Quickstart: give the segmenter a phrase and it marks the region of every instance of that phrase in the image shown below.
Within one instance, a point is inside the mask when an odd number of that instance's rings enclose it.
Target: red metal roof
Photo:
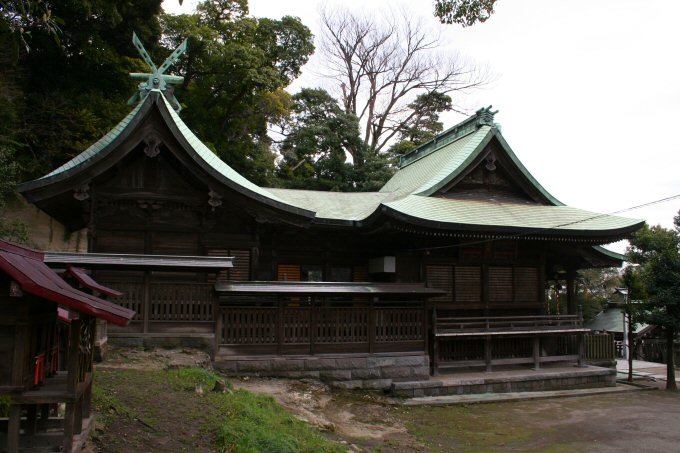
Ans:
[[[22,247],[0,240],[0,268],[21,285],[23,291],[65,306],[79,312],[100,318],[121,326],[126,326],[135,314],[133,311],[75,289],[60,277],[43,262],[44,253]]]
[[[66,274],[71,276],[74,278],[83,286],[101,294],[113,297],[119,297],[123,295],[123,293],[114,289],[102,285],[97,282],[89,275],[88,275],[84,269],[69,265],[66,271]]]

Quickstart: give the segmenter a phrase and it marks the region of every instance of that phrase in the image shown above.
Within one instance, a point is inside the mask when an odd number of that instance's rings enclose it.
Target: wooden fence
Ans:
[[[267,307],[240,306],[221,306],[218,318],[217,339],[219,348],[232,354],[299,354],[361,352],[425,351],[426,342],[426,318],[422,304],[407,306],[374,307],[362,306],[344,307],[315,305],[300,307],[280,305]]]
[[[585,336],[585,360],[589,362],[612,362],[616,360],[615,353],[615,344],[613,335],[605,333],[590,333]]]
[[[102,284],[123,292],[123,296],[111,300],[119,305],[133,310],[137,313],[133,319],[133,323],[160,322],[214,322],[214,309],[216,298],[212,284],[189,282],[157,282],[101,281]]]

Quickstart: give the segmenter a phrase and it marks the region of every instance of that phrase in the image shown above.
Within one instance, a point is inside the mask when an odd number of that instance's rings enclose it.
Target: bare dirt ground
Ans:
[[[337,390],[317,381],[262,378],[231,378],[234,387],[273,396],[291,413],[317,427],[328,437],[347,446],[350,452],[424,452],[429,451],[454,452],[504,451],[587,452],[615,452],[626,451],[667,452],[680,451],[680,394],[661,390],[637,391],[585,397],[441,407],[407,407],[378,393]],[[97,366],[97,379],[107,379],[104,371],[119,368],[134,369],[160,369],[187,366],[204,366],[210,362],[204,353],[190,350],[158,350],[154,351],[116,350],[106,362]],[[155,417],[155,429],[169,436],[193,433],[189,427],[178,430],[164,426],[164,420]],[[129,451],[168,451],[149,437],[149,442]],[[182,445],[180,440],[170,445]],[[143,404],[153,404],[152,399]],[[167,422],[178,423],[176,419]]]

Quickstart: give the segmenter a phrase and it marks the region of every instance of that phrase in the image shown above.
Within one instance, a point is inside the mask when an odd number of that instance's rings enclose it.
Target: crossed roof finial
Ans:
[[[133,31],[133,43],[142,58],[147,64],[151,70],[151,73],[130,73],[131,77],[136,80],[141,80],[139,87],[139,91],[128,100],[128,104],[131,105],[143,99],[145,94],[153,90],[165,92],[168,88],[167,84],[178,84],[183,82],[184,78],[181,76],[165,75],[165,71],[186,51],[187,45],[187,39],[184,40],[163,63],[160,67],[156,67],[137,35]],[[172,89],[168,91],[168,100],[175,110],[179,112],[182,109],[179,103],[172,93]]]

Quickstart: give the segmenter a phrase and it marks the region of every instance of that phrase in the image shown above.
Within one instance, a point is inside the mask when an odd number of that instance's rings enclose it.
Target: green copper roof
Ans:
[[[46,179],[62,173],[67,173],[71,170],[100,156],[101,151],[103,150],[125,132],[129,133],[128,126],[138,114],[142,108],[144,102],[140,102],[128,115],[96,142],[89,147],[84,151],[72,159],[39,179]]]
[[[355,193],[329,192],[302,190],[268,188],[267,190],[274,195],[292,205],[315,211],[317,218],[351,221],[362,220],[371,215],[390,194],[377,192]]]
[[[254,184],[241,175],[224,162],[211,150],[189,129],[176,112],[165,96],[161,96],[167,110],[178,131],[200,158],[222,176],[235,183],[243,188],[260,196],[277,202],[284,206],[289,204],[276,196],[269,191]],[[310,216],[314,214],[306,208],[299,207],[299,209],[307,211]]]
[[[164,95],[160,90],[155,89],[150,91],[144,98],[123,120],[100,139],[83,152],[55,170],[39,179],[21,184],[19,190],[24,192],[49,185],[54,181],[65,179],[77,173],[83,172],[95,163],[105,158],[131,133],[153,105],[157,105],[162,116],[170,123],[169,128],[180,142],[184,142],[194,154],[193,158],[200,165],[207,166],[216,177],[224,183],[254,198],[281,209],[310,218],[314,216],[314,212],[288,203],[249,181],[221,160],[199,140],[180,118]]]
[[[490,129],[487,125],[476,131],[473,131],[457,139],[418,159],[413,161],[399,169],[391,179],[381,188],[379,192],[393,192],[392,198],[397,198],[413,193],[420,193],[426,188],[440,181],[453,171],[461,166],[477,148]]]
[[[255,185],[218,158],[183,122],[160,90],[152,90],[120,123],[85,151],[43,178],[20,185],[20,192],[26,193],[38,188],[44,192],[52,182],[86,174],[84,170],[107,157],[137,126],[155,104],[172,133],[194,161],[217,180],[211,190],[220,190],[220,185],[224,185],[271,206],[324,223],[360,226],[362,221],[372,216],[386,215],[415,225],[451,230],[501,232],[548,232],[552,235],[576,235],[604,239],[618,237],[638,229],[642,221],[590,212],[565,206],[545,191],[520,162],[493,123],[493,111],[484,109],[403,157],[398,172],[376,193],[346,193],[264,188]],[[522,179],[523,187],[532,187],[540,202],[522,202],[497,199],[441,198],[436,196],[440,190],[456,182],[484,157],[492,140],[494,153],[505,153],[504,165],[513,166],[511,174]]]
[[[423,220],[436,227],[451,228],[455,226],[498,227],[522,230],[529,229],[539,232],[588,232],[635,229],[643,221],[610,215],[596,213],[566,206],[552,206],[504,202],[489,200],[480,200],[441,198],[410,195],[399,200],[383,203],[386,207],[403,216]]]

